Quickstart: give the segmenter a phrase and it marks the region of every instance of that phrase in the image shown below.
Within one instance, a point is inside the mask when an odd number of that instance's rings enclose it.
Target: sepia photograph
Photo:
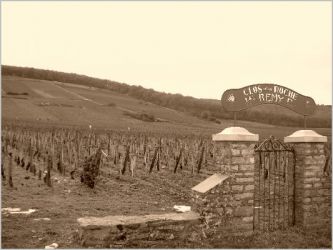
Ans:
[[[1,0],[1,249],[273,249],[332,249],[332,136],[332,1],[222,1],[112,1],[21,1]]]

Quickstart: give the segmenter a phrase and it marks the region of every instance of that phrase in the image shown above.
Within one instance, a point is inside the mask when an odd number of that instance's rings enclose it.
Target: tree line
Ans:
[[[37,69],[28,67],[21,67],[2,65],[2,75],[8,75],[36,79],[53,81],[64,82],[111,90],[119,93],[126,94],[132,97],[159,105],[165,107],[188,113],[206,120],[219,123],[219,119],[233,119],[233,114],[222,109],[221,103],[192,97],[179,94],[174,94],[156,91],[152,89],[148,89],[141,86],[131,85],[110,80],[96,78],[78,74],[61,72],[50,70]],[[250,110],[242,111],[237,113],[237,119],[242,120],[253,121],[275,125],[290,126],[303,126],[303,118],[299,115],[292,115],[287,112],[274,112],[274,114],[268,110]],[[318,116],[316,117],[307,117],[307,127],[331,127],[331,116]],[[318,106],[319,109],[324,107]]]

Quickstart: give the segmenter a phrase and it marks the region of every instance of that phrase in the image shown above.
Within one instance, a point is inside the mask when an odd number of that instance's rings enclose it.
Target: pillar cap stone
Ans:
[[[212,140],[215,141],[258,141],[259,139],[259,135],[257,134],[250,133],[249,131],[242,127],[227,127],[229,128],[225,128],[224,130],[217,134],[213,134],[212,136]]]
[[[327,142],[327,137],[319,134],[312,130],[299,130],[284,138],[284,142],[288,143],[297,142]]]

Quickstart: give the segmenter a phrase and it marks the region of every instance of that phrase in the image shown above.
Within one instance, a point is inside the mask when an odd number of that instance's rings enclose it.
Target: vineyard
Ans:
[[[52,131],[38,129],[34,131],[30,129],[15,127],[4,127],[2,134],[2,152],[5,156],[13,152],[14,162],[34,174],[40,176],[46,172],[49,174],[56,170],[64,176],[69,175],[74,178],[75,173],[79,172],[84,164],[96,157],[100,158],[101,164],[101,175],[109,175],[113,173],[119,173],[119,175],[125,175],[127,170],[131,176],[137,175],[141,176],[156,171],[175,173],[180,172],[185,175],[189,174],[193,175],[202,173],[207,176],[214,165],[213,162],[212,141],[208,138],[203,137],[199,138],[187,137],[182,138],[169,136],[170,137],[161,137],[128,132],[124,133],[112,132],[105,134],[100,134],[90,130],[53,129]]]
[[[130,215],[161,214],[174,211],[173,205],[190,205],[194,211],[197,205],[193,199],[191,188],[212,174],[221,171],[214,163],[214,150],[211,137],[203,135],[198,136],[192,135],[181,136],[177,134],[145,133],[130,131],[108,131],[104,130],[27,126],[4,124],[2,130],[2,208],[21,209],[27,211],[36,210],[29,215],[19,215],[2,212],[2,246],[18,248],[43,248],[55,241],[61,248],[79,248],[77,218],[87,216]],[[233,239],[222,244],[209,237],[204,240],[197,240],[186,242],[173,241],[172,246],[166,244],[166,247],[244,247],[242,241]],[[308,240],[301,239],[295,246],[312,243],[314,238],[321,240],[312,247],[327,245],[327,235],[308,235]],[[258,236],[257,240],[253,241],[253,247],[266,247],[272,243],[264,238],[264,244],[258,239],[265,236]],[[284,246],[285,236],[277,237],[277,246]],[[299,233],[291,232],[294,237],[299,237]],[[17,236],[25,240],[18,243]],[[144,245],[126,247],[146,247]]]
[[[61,214],[65,217],[70,216],[74,220],[81,216],[88,216],[116,214],[143,214],[172,212],[174,205],[191,205],[191,188],[218,170],[214,166],[212,140],[208,137],[200,136],[196,137],[192,136],[166,135],[162,137],[157,134],[146,134],[128,131],[124,132],[111,131],[107,133],[86,129],[54,129],[13,126],[4,126],[2,132],[2,182],[4,188],[2,194],[3,200],[2,207],[14,207],[18,206],[24,209],[38,209],[32,217],[43,214],[52,220],[49,222],[39,222],[45,232],[44,224],[49,224]],[[48,239],[53,241],[64,234],[50,229],[53,233],[47,234],[43,237],[31,236],[32,242],[28,245],[32,247],[41,247]],[[10,221],[10,216],[3,219],[3,230],[2,242],[11,246],[20,247],[5,237],[11,230],[20,231]],[[78,243],[73,239],[66,243],[58,239],[63,246],[71,247]],[[75,223],[69,223],[72,231],[69,237],[75,236]],[[52,218],[53,211],[58,208],[56,214],[56,218]],[[36,237],[44,239],[36,241]],[[60,231],[64,230],[60,224]]]

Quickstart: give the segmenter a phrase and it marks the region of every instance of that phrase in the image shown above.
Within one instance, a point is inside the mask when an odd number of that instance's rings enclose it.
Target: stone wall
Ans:
[[[295,187],[296,191],[295,196],[296,201],[295,206],[295,224],[310,228],[331,228],[331,176],[324,172],[324,168],[326,159],[324,148],[324,143],[312,143],[306,142],[304,143],[296,143],[293,145],[296,153],[295,180],[296,180]]]
[[[79,232],[79,237],[82,247],[115,248],[121,248],[132,247],[143,248],[160,247],[164,244],[167,248],[173,241],[177,240],[182,242],[198,240],[197,230],[200,222],[200,218],[198,214],[193,212],[188,212],[178,214],[180,213],[163,214],[136,216],[118,216],[96,217],[89,217],[79,218],[78,221],[80,225]]]
[[[202,229],[207,238],[215,234],[217,238],[228,235],[252,234],[253,230],[253,213],[254,179],[254,142],[228,142],[216,141],[214,148],[214,155],[216,164],[221,167],[219,172],[230,177],[221,184],[217,186],[206,193],[202,194],[195,192],[193,194],[193,199],[196,204],[195,208],[203,218]]]

